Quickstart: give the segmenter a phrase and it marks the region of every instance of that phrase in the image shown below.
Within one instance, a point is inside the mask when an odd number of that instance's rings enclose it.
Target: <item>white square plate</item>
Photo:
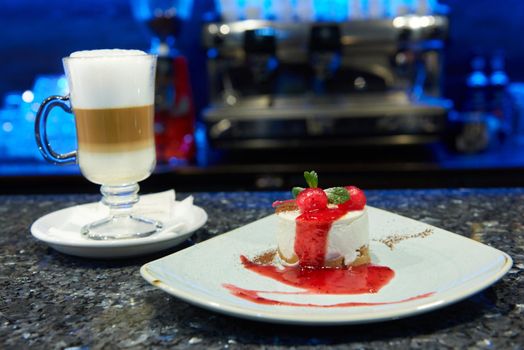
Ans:
[[[368,206],[370,229],[370,246],[373,264],[391,267],[395,272],[395,277],[377,293],[356,295],[288,294],[263,295],[273,299],[302,304],[383,303],[382,305],[366,305],[355,307],[325,307],[269,305],[259,304],[234,296],[223,285],[232,284],[244,289],[270,291],[297,291],[297,289],[257,274],[244,268],[240,260],[240,256],[254,257],[276,247],[275,232],[276,216],[272,215],[186,249],[144,265],[141,269],[141,274],[147,281],[168,293],[195,305],[226,314],[261,321],[294,324],[344,324],[363,323],[394,319],[420,314],[461,300],[491,285],[503,276],[511,268],[512,260],[506,253],[467,238],[421,222]],[[391,249],[379,241],[394,234],[408,235],[418,233],[427,229],[432,230],[432,234],[424,238],[407,239],[398,243]],[[414,298],[429,293],[433,294],[423,298]]]

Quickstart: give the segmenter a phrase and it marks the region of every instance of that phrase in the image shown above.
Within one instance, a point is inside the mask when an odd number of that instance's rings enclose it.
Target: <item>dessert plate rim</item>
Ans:
[[[186,275],[182,276],[183,268],[179,263],[193,253],[200,251],[201,255],[214,245],[225,242],[250,230],[253,226],[273,219],[275,215],[268,216],[185,249],[143,265],[140,270],[142,277],[152,285],[174,296],[191,304],[216,312],[236,317],[265,322],[298,325],[331,325],[358,324],[393,320],[418,315],[456,303],[492,285],[504,276],[514,263],[509,255],[495,248],[454,233],[406,217],[373,207],[366,207],[377,214],[390,215],[400,219],[418,223],[440,232],[473,248],[477,247],[490,252],[493,256],[490,267],[469,280],[461,282],[457,285],[441,291],[435,291],[433,295],[423,298],[386,306],[366,306],[354,308],[339,308],[350,311],[346,313],[319,312],[323,308],[308,307],[308,314],[292,312],[302,308],[287,308],[283,306],[263,305],[247,302],[241,298],[232,299],[223,297],[213,289],[207,290],[198,284],[198,277],[188,280]],[[230,245],[223,244],[224,249],[220,254],[227,254]],[[198,276],[198,271],[194,270],[191,276]],[[261,246],[265,245],[267,250],[267,242],[261,242]],[[232,266],[219,266],[223,269]],[[404,243],[409,245],[409,240]],[[240,265],[238,258],[236,262]],[[261,279],[265,277],[256,276]]]

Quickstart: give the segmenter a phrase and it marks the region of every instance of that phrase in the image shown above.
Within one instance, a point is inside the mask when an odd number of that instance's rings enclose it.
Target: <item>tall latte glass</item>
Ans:
[[[154,94],[156,57],[137,50],[96,50],[75,52],[62,60],[68,80],[70,92],[69,96],[51,96],[43,102],[37,114],[35,128],[36,140],[41,152],[46,159],[57,164],[78,163],[82,173],[89,181],[101,185],[102,201],[109,209],[108,217],[84,226],[80,232],[88,238],[100,240],[117,239],[148,236],[158,231],[163,226],[160,222],[139,216],[133,212],[133,205],[138,202],[138,182],[148,177],[154,168],[156,161],[153,124],[154,108]],[[47,117],[52,108],[57,106],[74,113],[77,133],[78,150],[65,154],[56,153],[49,144],[46,134],[46,123]]]

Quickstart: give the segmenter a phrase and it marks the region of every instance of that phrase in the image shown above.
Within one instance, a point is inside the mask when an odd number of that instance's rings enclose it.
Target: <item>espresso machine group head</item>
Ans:
[[[338,72],[340,67],[342,46],[341,41],[340,26],[331,24],[325,25],[316,24],[311,26],[308,47],[310,57],[309,60],[314,73],[314,82],[313,89],[317,94],[321,94],[325,93],[325,82],[335,77]]]
[[[444,130],[447,114],[451,106],[450,102],[442,98],[440,94],[443,52],[448,29],[447,17],[428,15],[406,15],[387,19],[366,19],[341,22],[289,22],[258,20],[207,23],[203,31],[203,41],[208,53],[208,71],[210,91],[210,104],[203,114],[211,144],[218,148],[265,148],[370,144],[414,144],[432,142],[439,138]]]

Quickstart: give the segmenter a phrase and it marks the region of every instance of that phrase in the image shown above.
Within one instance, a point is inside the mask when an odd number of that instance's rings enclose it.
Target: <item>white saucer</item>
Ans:
[[[144,255],[170,248],[184,241],[190,237],[192,233],[204,225],[207,220],[207,214],[202,208],[193,205],[190,213],[193,217],[188,220],[188,224],[182,225],[177,229],[170,228],[159,232],[147,237],[139,238],[104,241],[90,240],[81,236],[79,226],[73,230],[55,229],[69,219],[74,213],[83,208],[90,209],[99,204],[91,203],[60,210],[53,212],[42,217],[35,221],[31,227],[31,232],[34,237],[46,243],[53,248],[62,253],[83,257],[94,258],[120,258]]]

